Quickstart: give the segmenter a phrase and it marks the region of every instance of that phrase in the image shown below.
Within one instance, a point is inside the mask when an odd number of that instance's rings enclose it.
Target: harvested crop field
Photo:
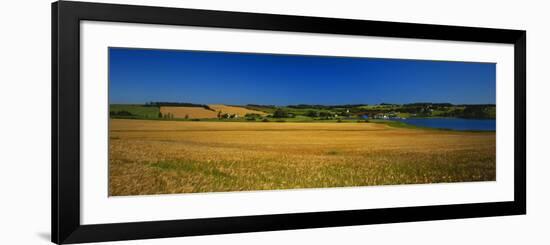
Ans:
[[[368,123],[309,123],[160,121],[111,119],[109,141],[109,196],[128,195],[237,191],[356,186],[478,181],[494,181],[496,176],[496,145],[494,132],[463,132],[400,128],[394,128],[384,124]]]
[[[160,107],[160,111],[163,115],[166,114],[171,114],[176,118],[217,118],[217,116],[218,112],[206,109],[207,108],[201,107],[190,107],[170,106],[162,106]]]
[[[247,114],[258,114],[263,116],[268,114],[266,113],[261,111],[253,110],[241,107],[224,105],[220,104],[210,104],[208,106],[216,111],[220,111],[223,113],[233,114],[241,116],[241,117],[246,115]]]

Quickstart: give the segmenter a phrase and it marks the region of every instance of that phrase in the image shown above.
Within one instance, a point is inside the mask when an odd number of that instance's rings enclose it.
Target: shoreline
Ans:
[[[436,131],[467,132],[476,133],[496,133],[496,130],[462,130],[443,128],[437,128],[420,126],[416,125],[408,124],[402,120],[377,119],[367,120],[344,119],[340,121],[336,120],[284,120],[286,119],[265,121],[257,120],[238,120],[201,119],[185,119],[175,118],[171,119],[153,118],[140,118],[136,117],[132,118],[128,117],[124,118],[118,117],[110,117],[109,120],[134,120],[153,121],[176,122],[203,122],[226,123],[266,123],[277,123],[281,124],[288,123],[298,123],[303,124],[307,123],[318,124],[326,124],[330,123],[337,124],[369,124],[367,123],[384,124],[393,128],[399,128],[414,129]]]

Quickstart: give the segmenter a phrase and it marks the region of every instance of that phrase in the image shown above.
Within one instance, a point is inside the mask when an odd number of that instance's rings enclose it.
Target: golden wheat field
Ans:
[[[217,118],[218,112],[232,114],[237,115],[242,117],[249,113],[252,113],[261,115],[263,116],[268,114],[265,112],[247,109],[242,107],[230,106],[219,104],[208,105],[212,110],[201,107],[196,107],[174,106],[161,106],[159,111],[163,114],[172,114],[176,118],[191,118],[189,119],[198,118],[202,119],[209,118]]]
[[[166,114],[171,114],[176,118],[217,118],[217,116],[218,112],[206,109],[202,107],[194,107],[172,106],[162,106],[160,107],[160,111],[163,115]]]
[[[263,116],[268,114],[266,113],[261,111],[253,110],[241,107],[224,105],[220,104],[210,104],[208,106],[216,111],[220,111],[223,113],[233,114],[241,116],[241,117],[246,115],[247,114],[258,114]]]
[[[109,196],[129,195],[237,191],[381,185],[476,181],[493,181],[496,177],[495,146],[495,132],[462,132],[399,128],[373,123],[307,123],[159,121],[111,119],[109,142]]]

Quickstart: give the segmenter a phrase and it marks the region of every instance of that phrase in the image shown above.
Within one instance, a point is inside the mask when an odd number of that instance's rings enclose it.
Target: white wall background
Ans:
[[[545,1],[464,0],[456,1],[418,0],[413,1],[405,0],[370,1],[354,0],[322,1],[318,0],[164,0],[160,1],[136,0],[119,0],[118,3],[126,3],[224,10],[348,18],[488,27],[527,30],[527,72],[528,76],[527,93],[528,214],[524,216],[486,218],[348,227],[222,235],[107,243],[106,244],[327,244],[515,244],[549,244],[550,208],[550,159],[546,153],[550,131],[547,125],[550,87],[549,58],[550,30],[546,24],[550,19]],[[50,1],[28,0],[7,2],[2,5],[0,49],[0,102],[2,106],[0,125],[0,191],[2,195],[0,205],[0,244],[48,244],[50,225]]]

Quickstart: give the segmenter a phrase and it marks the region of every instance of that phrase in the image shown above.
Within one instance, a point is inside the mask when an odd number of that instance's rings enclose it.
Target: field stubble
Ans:
[[[131,195],[259,190],[405,184],[477,181],[492,181],[496,178],[495,144],[495,132],[478,133],[396,128],[381,124],[369,123],[257,123],[235,122],[183,122],[111,119],[110,124],[109,157],[109,195]]]

